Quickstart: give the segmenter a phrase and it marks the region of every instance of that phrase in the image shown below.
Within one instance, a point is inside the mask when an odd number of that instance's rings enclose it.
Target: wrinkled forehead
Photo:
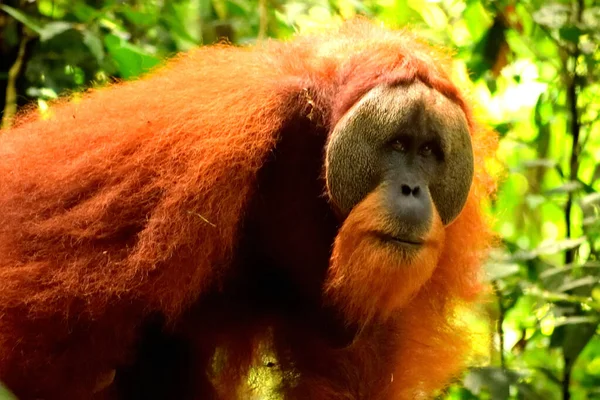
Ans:
[[[409,132],[419,131],[423,133],[436,134],[443,137],[446,132],[468,133],[468,122],[465,114],[461,107],[436,90],[419,81],[408,84],[396,85],[379,85],[372,89],[366,94],[340,119],[334,131],[341,129],[347,129],[352,126],[362,127],[364,136],[370,136],[374,140],[383,140],[400,131]]]
[[[392,122],[399,120],[403,120],[411,122],[424,120],[428,122],[445,124],[452,123],[466,124],[466,117],[461,107],[436,90],[429,87],[418,80],[410,84],[390,86],[386,85],[377,86],[368,92],[353,108],[354,114],[359,110],[359,114],[372,115],[377,119],[384,122]]]

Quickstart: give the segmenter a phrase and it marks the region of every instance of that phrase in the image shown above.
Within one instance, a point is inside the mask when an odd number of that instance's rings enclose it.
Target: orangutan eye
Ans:
[[[422,156],[427,157],[431,155],[433,151],[433,146],[430,144],[426,144],[422,146],[419,152]]]
[[[405,140],[401,139],[395,139],[392,143],[392,148],[396,151],[401,152],[403,153],[407,151],[407,146]]]

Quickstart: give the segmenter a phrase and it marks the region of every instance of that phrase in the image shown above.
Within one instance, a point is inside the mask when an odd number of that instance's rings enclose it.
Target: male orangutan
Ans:
[[[250,399],[249,373],[268,358],[279,381],[278,398],[320,400],[375,400],[428,398],[461,371],[470,340],[455,316],[456,309],[475,301],[480,289],[480,265],[491,236],[480,208],[495,184],[482,166],[494,147],[494,136],[478,128],[467,103],[446,74],[448,60],[406,32],[391,32],[362,21],[353,21],[334,32],[243,48],[222,45],[202,48],[180,56],[143,79],[113,86],[53,105],[50,118],[41,119],[31,111],[0,136],[0,379],[21,399]]]

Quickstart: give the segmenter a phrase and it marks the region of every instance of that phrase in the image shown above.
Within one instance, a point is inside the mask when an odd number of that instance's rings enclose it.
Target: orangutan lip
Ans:
[[[399,237],[384,233],[377,233],[376,235],[382,240],[388,242],[392,242],[397,243],[402,245],[417,246],[422,246],[424,241],[420,241],[416,239]]]

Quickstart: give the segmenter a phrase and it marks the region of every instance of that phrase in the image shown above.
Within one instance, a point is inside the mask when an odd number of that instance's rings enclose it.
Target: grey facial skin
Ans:
[[[389,217],[399,221],[403,231],[412,232],[419,236],[430,228],[433,204],[445,225],[452,222],[464,207],[473,179],[473,151],[467,121],[461,108],[439,92],[418,81],[409,85],[375,87],[362,98],[338,123],[331,134],[326,153],[326,177],[329,194],[332,202],[342,216],[346,215],[373,190],[383,190]]]

